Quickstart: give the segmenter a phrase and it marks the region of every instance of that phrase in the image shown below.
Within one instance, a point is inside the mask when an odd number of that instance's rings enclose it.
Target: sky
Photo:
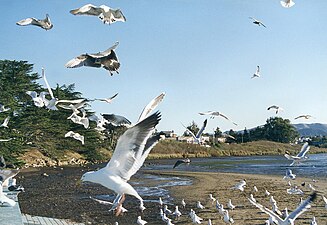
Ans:
[[[266,110],[270,105],[278,105],[285,110],[277,115],[289,120],[293,123],[327,123],[327,75],[327,1],[323,0],[310,1],[296,0],[293,8],[283,8],[278,0],[147,0],[75,1],[59,0],[53,1],[35,0],[31,1],[9,0],[0,0],[2,10],[0,32],[0,59],[25,60],[34,65],[34,72],[41,73],[41,67],[45,68],[48,81],[53,88],[58,84],[62,85],[75,83],[77,91],[82,92],[85,98],[105,98],[119,92],[117,97],[112,103],[94,102],[91,108],[98,113],[113,113],[125,116],[132,122],[136,122],[144,106],[152,99],[162,92],[166,93],[165,100],[156,108],[162,112],[162,119],[158,126],[158,130],[172,130],[181,135],[185,130],[181,124],[188,125],[193,121],[201,127],[205,117],[197,113],[207,111],[219,111],[239,125],[237,126],[220,117],[209,119],[205,132],[212,133],[217,126],[223,131],[248,129],[264,124],[269,117],[275,116],[275,112]],[[120,73],[112,76],[102,68],[83,67],[71,69],[64,66],[67,61],[83,53],[96,53],[112,46],[116,41],[120,41],[116,52],[121,64]],[[74,16],[68,12],[72,9],[78,8],[89,3],[98,6],[104,4],[112,8],[120,8],[127,19],[126,23],[119,22],[109,25],[103,24],[96,16]],[[54,27],[48,31],[35,26],[17,26],[15,22],[30,17],[43,19],[48,12]],[[293,120],[301,114],[310,114],[316,118],[308,120]],[[249,17],[253,17],[263,22],[267,28],[253,24]],[[260,78],[251,79],[257,65],[261,67]],[[40,78],[39,83],[45,87],[44,81]]]

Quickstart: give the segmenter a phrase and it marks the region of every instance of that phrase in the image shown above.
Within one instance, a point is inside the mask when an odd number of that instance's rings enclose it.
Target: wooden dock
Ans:
[[[4,193],[6,193],[8,197],[16,201],[16,205],[12,207],[11,206],[1,205],[0,203],[0,225],[86,225],[83,223],[78,223],[65,219],[59,219],[44,217],[37,216],[33,216],[26,214],[22,214],[19,207],[18,196],[17,198],[18,192],[9,192],[8,190],[4,189]]]

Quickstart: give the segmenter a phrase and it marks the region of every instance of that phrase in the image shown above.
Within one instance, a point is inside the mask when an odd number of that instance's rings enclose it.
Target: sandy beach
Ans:
[[[137,209],[138,201],[129,195],[124,204],[129,211],[122,216],[117,217],[108,211],[109,206],[101,205],[88,197],[113,193],[100,185],[88,184],[79,185],[78,181],[83,173],[91,169],[96,169],[98,165],[90,167],[38,168],[29,169],[21,172],[18,177],[19,182],[26,188],[26,192],[19,194],[21,210],[25,213],[33,215],[67,219],[88,224],[103,224],[110,225],[117,221],[121,224],[136,224],[137,215],[141,215],[150,225],[166,224],[160,219],[158,203],[146,201],[144,205],[148,208],[142,213]],[[288,186],[286,181],[282,177],[258,175],[250,175],[227,173],[193,172],[167,171],[140,171],[132,178],[131,182],[137,183],[141,180],[144,173],[168,176],[185,176],[193,180],[193,185],[187,186],[177,186],[168,188],[173,199],[169,208],[173,209],[173,204],[179,205],[183,216],[177,221],[172,221],[176,224],[193,224],[188,215],[191,208],[195,210],[198,216],[204,219],[203,224],[207,224],[208,219],[212,220],[213,224],[225,224],[218,214],[214,204],[210,202],[208,197],[210,193],[226,206],[229,197],[237,208],[229,213],[238,225],[256,225],[263,224],[268,217],[248,202],[247,197],[252,193],[258,202],[270,208],[269,198],[265,194],[266,189],[275,197],[280,211],[286,207],[292,212],[300,200],[300,196],[286,194]],[[317,200],[312,204],[312,208],[299,217],[296,221],[296,225],[309,224],[312,217],[316,216],[318,224],[327,224],[327,211],[324,206],[321,196],[318,196]],[[320,193],[327,193],[327,183],[324,179],[314,183],[308,178],[297,178],[295,183],[301,186],[301,182],[312,183]],[[247,187],[244,192],[229,189],[242,179],[246,179]],[[306,193],[301,197],[306,198],[312,191],[306,186],[300,188]],[[202,210],[196,208],[196,201],[200,201],[207,207]],[[184,210],[180,205],[183,197],[187,205]],[[152,197],[144,197],[145,200],[157,200]],[[253,188],[255,184],[259,191],[254,193]],[[166,196],[161,196],[165,200]]]

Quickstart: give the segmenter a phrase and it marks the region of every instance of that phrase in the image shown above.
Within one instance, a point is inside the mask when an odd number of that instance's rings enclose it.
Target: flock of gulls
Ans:
[[[127,130],[119,138],[111,159],[105,167],[96,171],[87,172],[80,178],[84,182],[90,182],[99,184],[115,192],[117,196],[112,203],[93,198],[96,201],[102,204],[111,205],[110,211],[114,211],[117,216],[128,211],[122,206],[128,194],[138,199],[140,211],[145,210],[144,202],[142,198],[128,181],[142,166],[150,152],[160,139],[160,135],[155,132],[155,128],[161,120],[161,115],[159,111],[152,113],[164,97],[164,92],[149,102],[144,108],[135,124],[131,122],[125,117],[113,114],[102,114],[100,118],[94,115],[88,117],[84,106],[93,101],[99,101],[107,103],[111,103],[118,93],[108,98],[61,100],[55,97],[45,75],[44,69],[42,67],[42,76],[49,91],[38,93],[32,90],[26,90],[26,94],[32,98],[35,106],[40,108],[44,107],[50,110],[58,110],[58,107],[67,110],[72,110],[72,115],[66,118],[89,129],[89,121],[97,121],[96,129],[100,132],[104,130],[107,123],[116,126],[126,126]],[[256,201],[254,195],[259,191],[254,185],[253,192],[248,198],[249,202],[267,215],[266,224],[293,225],[298,217],[307,210],[309,210],[312,203],[319,196],[310,183],[313,192],[307,199],[302,201],[296,209],[289,213],[286,208],[282,214],[278,209],[277,203],[271,195],[270,200],[272,208],[264,206]],[[111,74],[119,72],[120,63],[115,51],[120,42],[116,42],[113,46],[104,51],[90,54],[82,54],[65,63],[66,68],[73,68],[85,66],[103,68]],[[91,4],[88,4],[69,12],[74,15],[83,15],[96,16],[105,24],[112,24],[119,21],[123,23],[127,20],[120,9],[113,9],[104,5],[98,7]],[[0,169],[0,204],[14,206],[15,202],[6,196],[3,192],[3,187],[8,187],[13,190],[22,191],[22,187],[17,185],[14,177],[20,170]],[[168,225],[178,224],[179,218],[184,215],[180,210],[179,205],[175,205],[174,210],[170,210],[159,197],[159,213],[162,220]],[[229,212],[237,209],[229,198],[226,208],[210,193],[209,200],[226,225],[235,223]],[[16,23],[20,26],[34,25],[49,31],[54,27],[47,13],[45,19],[26,18]],[[310,147],[306,142],[299,153],[295,156],[286,153],[285,158],[292,161],[290,167],[305,160]],[[298,186],[290,184],[296,176],[289,167],[284,177],[291,187],[286,191],[290,194],[296,194],[303,193]],[[213,224],[211,220],[205,221],[197,215],[196,211],[192,209],[187,214],[193,224],[200,224],[205,223],[209,225]],[[198,114],[212,118],[220,117],[230,121],[235,125],[237,125],[221,112],[215,111],[199,112]],[[206,127],[208,120],[206,119],[198,133],[195,134],[183,125],[192,136],[196,143],[200,143],[201,136]],[[74,138],[84,144],[85,140],[83,136],[73,131],[68,131],[62,136]],[[229,189],[232,191],[244,191],[247,186],[245,179]],[[292,7],[295,3],[291,0],[282,0],[281,5],[286,8]],[[174,168],[182,164],[190,163],[189,158],[176,161]],[[275,110],[276,115],[283,109],[276,105],[272,105],[266,110]],[[139,215],[136,220],[136,224],[143,225],[148,223]],[[261,73],[258,65],[256,70],[251,78],[259,78]],[[255,25],[266,27],[262,22],[250,16]],[[9,118],[8,116],[0,126],[0,128],[8,128]],[[197,201],[195,205],[197,210],[206,209],[201,202]],[[300,115],[294,119],[310,119],[312,115]],[[9,110],[4,105],[0,105],[0,114]],[[186,204],[183,198],[180,207],[185,209]],[[5,168],[5,163],[2,156],[0,165]],[[318,224],[314,217],[310,225]],[[324,202],[327,210],[327,199],[322,196]],[[270,194],[266,189],[265,193],[268,197]],[[8,139],[0,141],[11,141]]]

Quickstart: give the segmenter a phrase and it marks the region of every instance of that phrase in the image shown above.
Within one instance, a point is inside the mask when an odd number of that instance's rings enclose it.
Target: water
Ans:
[[[312,154],[308,155],[309,158],[300,164],[291,167],[289,166],[292,161],[288,160],[283,156],[254,156],[232,157],[201,158],[195,158],[191,159],[191,163],[188,165],[183,164],[173,170],[186,171],[195,171],[218,172],[228,172],[250,174],[258,174],[277,175],[284,176],[287,168],[291,168],[296,175],[303,177],[320,178],[327,179],[327,153],[323,154]],[[171,170],[176,160],[170,159],[168,160],[160,160],[157,164],[152,164],[146,169]]]

